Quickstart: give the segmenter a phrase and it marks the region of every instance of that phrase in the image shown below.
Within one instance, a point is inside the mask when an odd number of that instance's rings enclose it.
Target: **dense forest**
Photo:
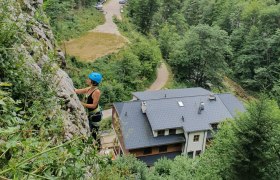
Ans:
[[[160,46],[163,56],[171,66],[177,80],[192,85],[206,87],[209,83],[217,86],[221,85],[224,76],[229,76],[238,82],[246,89],[253,92],[265,92],[274,98],[279,99],[279,93],[280,51],[279,47],[280,39],[280,6],[279,1],[271,0],[260,1],[256,0],[247,1],[239,0],[173,0],[169,1],[161,0],[154,1],[148,0],[142,1],[130,0],[127,14],[135,25],[139,31],[147,35],[156,37]]]
[[[256,99],[247,102],[247,111],[234,119],[230,119],[221,124],[213,142],[201,156],[193,159],[180,155],[173,160],[161,159],[151,168],[147,168],[145,164],[131,156],[120,157],[113,161],[109,156],[100,156],[91,138],[81,135],[74,136],[71,140],[64,139],[65,130],[63,125],[66,102],[56,95],[52,77],[57,68],[54,64],[61,64],[55,49],[49,48],[47,39],[51,39],[51,33],[46,33],[47,38],[40,38],[34,31],[36,26],[51,27],[55,39],[51,40],[55,47],[63,46],[63,41],[76,37],[104,22],[103,14],[94,9],[95,0],[45,0],[42,6],[17,0],[0,0],[0,179],[276,179],[280,178],[280,110],[278,105],[280,101],[280,1],[274,0],[130,0],[125,8],[122,21],[115,20],[122,34],[129,38],[130,43],[117,53],[100,58],[93,63],[84,63],[75,57],[66,57],[66,69],[76,86],[83,86],[82,78],[94,69],[104,72],[104,83],[101,88],[105,95],[101,99],[103,106],[116,101],[129,100],[131,91],[144,90],[155,77],[156,68],[162,59],[170,65],[174,78],[173,88],[182,87],[202,86],[217,91],[226,91],[223,82],[225,77],[231,78],[252,94]],[[31,70],[33,61],[39,64],[41,68],[40,73],[35,73]],[[41,56],[47,56],[49,60],[42,65]]]

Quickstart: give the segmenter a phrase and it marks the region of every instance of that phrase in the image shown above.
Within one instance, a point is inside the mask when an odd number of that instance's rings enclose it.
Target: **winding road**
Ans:
[[[97,27],[90,32],[95,32],[108,33],[117,35],[122,36],[119,31],[117,25],[114,23],[113,18],[115,16],[120,19],[121,19],[121,6],[123,6],[119,4],[119,0],[111,0],[105,4],[103,8],[104,10],[106,20],[104,24]],[[157,70],[157,78],[153,84],[152,84],[147,91],[152,91],[159,90],[164,87],[167,82],[169,77],[169,73],[167,68],[165,64],[161,62],[161,64]],[[103,111],[103,119],[111,117],[112,113],[112,109],[108,109]]]

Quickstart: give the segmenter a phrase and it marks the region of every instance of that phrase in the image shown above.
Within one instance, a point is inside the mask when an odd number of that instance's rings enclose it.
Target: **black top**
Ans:
[[[94,93],[97,88],[93,90],[91,94],[87,97],[87,104],[93,104],[93,100],[92,95]],[[96,109],[98,106],[97,104],[96,108],[92,109],[94,108],[88,108],[87,107],[88,111],[92,111]]]

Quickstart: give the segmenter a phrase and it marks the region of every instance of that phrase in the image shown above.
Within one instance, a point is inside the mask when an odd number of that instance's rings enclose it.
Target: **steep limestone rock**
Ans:
[[[48,74],[52,77],[48,79],[52,82],[53,89],[57,92],[57,98],[59,98],[60,102],[64,102],[60,106],[54,107],[54,111],[60,112],[63,118],[65,139],[70,139],[75,135],[89,135],[88,121],[85,110],[81,104],[77,96],[74,92],[74,88],[73,83],[67,73],[60,68],[57,64],[59,61],[64,67],[66,66],[64,54],[60,50],[56,50],[55,42],[53,34],[49,25],[47,19],[42,10],[43,0],[23,0],[17,1],[13,0],[15,4],[17,4],[18,9],[11,15],[11,19],[13,19],[25,34],[24,37],[25,43],[16,48],[24,55],[25,62],[28,67],[30,67],[30,73],[32,73],[36,76],[44,76],[42,73],[42,69],[46,66],[48,66],[51,72]],[[16,8],[14,6],[10,8]]]

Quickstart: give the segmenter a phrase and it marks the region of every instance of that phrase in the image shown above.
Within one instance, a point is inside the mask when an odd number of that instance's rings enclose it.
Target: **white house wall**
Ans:
[[[158,135],[157,131],[153,131],[153,136],[155,137],[159,136]]]
[[[183,134],[184,133],[183,129],[176,129],[176,134]]]
[[[207,131],[204,131],[204,135],[203,146],[202,152],[204,152],[206,147],[206,141],[207,135]]]
[[[183,134],[184,133],[183,129],[176,129],[176,134]],[[158,131],[151,131],[153,132],[153,136],[156,137],[158,136]],[[169,135],[169,129],[166,129],[164,133],[165,136]]]
[[[201,150],[199,151],[203,152],[205,144],[205,139],[207,134],[203,131],[199,132],[195,132],[187,133],[184,135],[188,136],[188,140],[186,150],[186,155],[189,152],[193,151],[195,156],[195,152]],[[195,142],[193,140],[195,135],[199,135],[199,141]]]

